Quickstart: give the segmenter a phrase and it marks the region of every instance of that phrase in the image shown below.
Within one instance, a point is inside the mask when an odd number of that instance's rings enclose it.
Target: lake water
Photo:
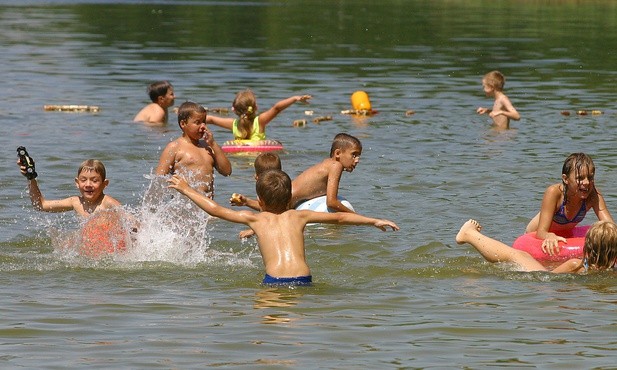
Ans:
[[[616,96],[617,3],[610,1],[330,1],[126,1],[0,1],[0,73],[6,81],[0,104],[1,146],[4,160],[0,162],[0,297],[0,365],[4,368],[329,368],[615,368],[617,280],[614,273],[571,276],[513,272],[510,267],[487,264],[469,245],[457,246],[453,238],[464,220],[478,218],[487,234],[511,244],[538,210],[545,187],[559,180],[562,162],[570,152],[585,151],[595,159],[597,183],[615,217],[617,213]],[[402,230],[385,233],[370,227],[309,227],[306,232],[307,255],[315,286],[292,289],[262,287],[263,266],[254,240],[240,241],[236,234],[245,227],[208,219],[204,212],[178,220],[174,231],[156,226],[167,214],[151,214],[135,248],[127,255],[92,261],[58,249],[58,238],[76,226],[74,214],[39,214],[30,207],[25,181],[16,168],[15,147],[25,145],[36,161],[40,187],[49,200],[77,194],[73,181],[79,163],[88,158],[103,159],[111,182],[106,192],[138,212],[162,147],[180,134],[173,112],[166,128],[151,128],[130,121],[148,100],[145,90],[149,81],[170,79],[177,94],[176,106],[189,99],[210,107],[229,107],[237,90],[252,87],[262,109],[291,94],[313,94],[311,106],[293,105],[268,126],[268,136],[284,142],[283,167],[292,177],[327,156],[332,138],[340,131],[360,137],[365,148],[356,171],[343,174],[340,190],[360,213],[394,220]],[[481,75],[496,68],[507,76],[505,91],[523,117],[507,131],[492,130],[486,116],[475,115],[475,108],[493,104],[482,92]],[[232,192],[254,194],[252,156],[231,156],[233,175],[216,177],[216,200],[225,203]],[[355,90],[366,90],[379,114],[364,119],[343,115]],[[84,104],[100,106],[100,113],[43,112],[44,104]],[[303,112],[309,108],[316,116],[333,115],[333,120],[315,124]],[[217,142],[228,140],[232,134],[214,126]],[[603,115],[576,115],[581,110],[602,110]],[[295,119],[308,119],[307,127],[292,127]],[[584,223],[596,220],[592,212]]]

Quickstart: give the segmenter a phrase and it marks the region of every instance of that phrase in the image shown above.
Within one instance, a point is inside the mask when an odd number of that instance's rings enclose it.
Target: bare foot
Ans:
[[[470,219],[462,225],[458,233],[455,238],[455,239],[458,244],[462,244],[466,243],[467,237],[470,231],[474,230],[479,232],[480,231],[482,227],[476,220]]]

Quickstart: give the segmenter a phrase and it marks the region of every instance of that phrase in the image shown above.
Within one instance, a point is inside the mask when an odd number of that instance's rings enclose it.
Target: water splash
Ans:
[[[213,245],[211,234],[214,225],[225,227],[223,222],[209,222],[214,219],[188,199],[176,191],[167,187],[166,177],[153,175],[144,175],[150,182],[145,191],[140,206],[123,206],[121,224],[114,226],[121,229],[126,238],[120,241],[116,234],[116,239],[111,241],[120,250],[114,253],[100,255],[83,253],[87,241],[82,236],[88,225],[88,221],[76,226],[74,222],[68,222],[63,218],[60,224],[52,222],[48,228],[55,254],[60,258],[67,261],[82,261],[87,259],[89,264],[93,263],[92,256],[98,264],[121,263],[165,262],[190,267],[200,264],[213,265],[255,266],[254,261],[259,259],[259,254],[253,242],[248,245],[239,244],[240,250],[228,248],[224,251]],[[103,243],[110,243],[107,239]]]

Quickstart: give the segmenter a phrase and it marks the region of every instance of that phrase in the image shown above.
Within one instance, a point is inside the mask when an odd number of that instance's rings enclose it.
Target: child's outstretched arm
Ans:
[[[230,199],[230,204],[233,206],[246,206],[253,209],[257,211],[261,211],[261,206],[260,206],[258,201],[249,198],[241,194],[237,193],[233,193]]]
[[[206,124],[212,124],[229,130],[232,131],[233,127],[233,123],[234,119],[233,118],[229,118],[214,116],[208,114],[206,118]]]
[[[213,200],[189,186],[185,180],[177,175],[173,175],[168,181],[170,183],[169,187],[175,189],[179,192],[187,197],[207,213],[211,215],[231,222],[248,225],[250,222],[255,220],[255,217],[253,213],[249,211],[235,211],[221,206]]]
[[[389,220],[372,218],[355,213],[339,212],[335,213],[317,212],[306,210],[298,211],[304,219],[305,223],[323,223],[332,224],[355,225],[372,225],[386,232],[389,227],[394,231],[396,231],[400,229],[395,223]]]
[[[265,126],[272,120],[281,112],[296,102],[300,102],[307,103],[313,97],[310,95],[302,95],[298,96],[293,96],[278,102],[268,110],[264,112],[259,115],[259,121],[262,131]]]
[[[60,200],[46,200],[42,194],[39,188],[38,183],[36,179],[31,179],[33,180],[28,180],[29,193],[32,205],[35,209],[39,211],[50,212],[61,212],[70,211],[75,209],[74,205],[74,201],[77,201],[77,197],[71,197]]]

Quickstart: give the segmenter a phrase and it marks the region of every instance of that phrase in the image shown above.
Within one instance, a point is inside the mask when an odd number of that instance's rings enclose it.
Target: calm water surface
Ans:
[[[614,215],[617,211],[617,161],[614,136],[616,125],[617,5],[610,1],[306,1],[160,1],[147,4],[136,1],[68,1],[0,1],[0,71],[5,81],[0,107],[1,145],[4,160],[0,162],[0,287],[2,314],[0,318],[0,363],[3,368],[197,368],[208,366],[239,368],[485,368],[615,368],[617,280],[614,274],[567,276],[513,272],[510,267],[488,264],[468,246],[457,246],[453,239],[460,225],[471,216],[483,222],[486,233],[510,244],[538,210],[544,188],[558,179],[564,158],[573,151],[591,153],[597,168],[597,183]],[[77,226],[73,214],[39,214],[30,208],[25,181],[15,166],[15,147],[25,145],[36,160],[42,192],[51,200],[77,194],[72,180],[80,161],[92,157],[104,160],[111,183],[107,191],[139,215],[146,190],[159,182],[150,176],[162,148],[180,133],[174,113],[165,128],[149,128],[130,121],[147,101],[146,84],[164,78],[174,83],[178,104],[190,99],[211,107],[229,107],[237,90],[253,88],[263,109],[292,94],[313,94],[311,106],[293,105],[268,127],[268,136],[284,142],[283,167],[292,177],[327,156],[333,135],[343,131],[361,138],[365,149],[356,171],[342,175],[341,191],[360,213],[392,219],[402,228],[396,234],[363,227],[314,227],[307,229],[307,256],[316,283],[312,288],[262,288],[263,267],[255,242],[236,238],[242,228],[186,209],[186,203],[162,189],[157,195],[170,205],[160,213],[143,215],[144,228],[129,254],[93,262],[63,250],[61,237]],[[482,93],[481,75],[496,68],[507,76],[506,92],[523,117],[506,132],[491,130],[487,117],[475,115],[475,108],[493,103]],[[216,178],[216,199],[224,204],[232,192],[254,194],[252,157],[232,155],[233,175]],[[365,89],[379,115],[361,119],[339,114],[350,107],[350,94]],[[99,114],[43,112],[43,104],[88,104],[102,107]],[[307,109],[334,119],[316,125],[303,112]],[[602,116],[577,116],[579,109],[602,110]],[[230,133],[213,127],[218,142],[230,139]],[[292,121],[308,118],[307,127],[293,128]],[[174,206],[191,216],[178,220]]]

